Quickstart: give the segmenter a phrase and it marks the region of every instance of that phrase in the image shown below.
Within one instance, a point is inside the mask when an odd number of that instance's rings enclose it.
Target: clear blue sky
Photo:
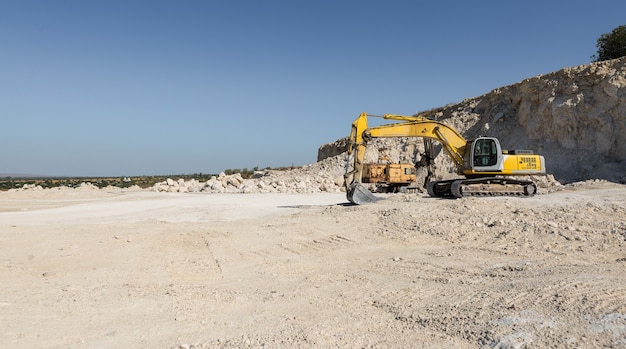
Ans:
[[[479,96],[501,86],[566,67],[589,63],[599,36],[626,22],[626,1],[487,1],[325,1],[264,1],[54,0],[0,0],[0,172],[63,176],[118,176],[217,173],[225,169],[303,165],[315,162],[319,145],[347,136],[352,121],[360,112],[410,114]]]

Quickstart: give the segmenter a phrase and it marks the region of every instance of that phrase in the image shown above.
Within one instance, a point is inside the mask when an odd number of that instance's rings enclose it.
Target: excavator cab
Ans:
[[[469,154],[466,153],[466,164],[471,164],[470,168],[475,172],[500,172],[503,168],[503,159],[502,150],[498,139],[490,137],[482,137],[472,140],[470,149],[466,149]]]

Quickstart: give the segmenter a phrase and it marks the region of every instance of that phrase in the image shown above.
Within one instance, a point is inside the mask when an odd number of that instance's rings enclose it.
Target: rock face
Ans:
[[[349,143],[347,137],[340,139],[335,142],[322,145],[318,150],[318,154],[317,159],[318,162],[323,160],[327,158],[333,157],[341,154],[347,151]],[[348,129],[348,127],[345,128]]]
[[[618,59],[567,68],[548,74],[530,78],[515,84],[496,89],[482,96],[466,99],[459,103],[439,108],[419,114],[452,125],[468,139],[483,135],[498,137],[505,149],[531,149],[545,156],[548,172],[561,182],[571,182],[592,179],[604,179],[617,182],[626,182],[626,56]],[[383,159],[414,162],[423,149],[421,139],[377,139],[369,145],[365,160],[374,162]],[[437,157],[437,177],[444,178],[454,174],[454,167],[443,153]],[[322,160],[326,154],[334,154],[329,149],[333,145],[325,145],[320,148],[317,159]],[[345,139],[335,143],[337,151],[345,148]]]

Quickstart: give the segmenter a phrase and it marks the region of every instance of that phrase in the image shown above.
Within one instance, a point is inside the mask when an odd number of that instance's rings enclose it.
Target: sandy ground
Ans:
[[[0,193],[0,348],[271,348],[282,347],[315,348],[594,348],[603,347],[626,348],[626,186],[607,183],[592,183],[530,198],[468,198],[452,200],[400,194],[363,206],[347,206],[344,194],[180,194],[139,191],[29,191]]]

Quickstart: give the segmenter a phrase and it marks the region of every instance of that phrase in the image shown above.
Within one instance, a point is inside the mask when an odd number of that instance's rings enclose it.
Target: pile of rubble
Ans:
[[[339,192],[343,190],[343,175],[345,163],[345,155],[338,155],[310,165],[287,171],[272,170],[258,171],[249,179],[244,179],[239,173],[228,175],[221,173],[205,182],[201,182],[194,179],[186,181],[182,179],[175,180],[171,179],[157,183],[152,187],[152,191],[163,192],[195,192],[218,193],[306,193]]]
[[[171,179],[155,184],[150,190],[158,192],[181,192],[226,193],[305,193],[340,192],[345,191],[344,182],[345,154],[341,154],[301,168],[287,171],[268,170],[257,172],[251,179],[244,179],[239,173],[228,175],[222,173],[204,182],[193,179],[186,181],[182,178],[177,180]],[[562,184],[551,175],[544,176],[532,176],[532,180],[536,183],[541,193],[553,192],[562,189]]]

